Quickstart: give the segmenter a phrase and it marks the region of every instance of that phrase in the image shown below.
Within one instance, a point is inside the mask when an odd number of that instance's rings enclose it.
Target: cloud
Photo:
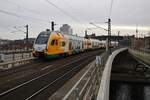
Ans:
[[[66,12],[70,15],[79,20],[80,21],[76,21],[64,14],[59,10],[56,7],[52,6],[46,2],[46,0],[15,0],[1,0],[0,3],[0,10],[4,10],[19,15],[19,17],[6,14],[5,14],[1,12],[0,15],[0,37],[7,38],[11,38],[15,39],[22,38],[22,35],[15,34],[10,36],[10,32],[14,30],[13,27],[16,26],[24,26],[29,23],[29,27],[30,37],[35,37],[41,31],[45,30],[45,29],[50,27],[50,21],[54,21],[58,24],[59,24],[56,29],[58,29],[58,26],[59,26],[64,23],[70,24],[73,28],[75,33],[78,33],[83,36],[84,35],[84,31],[86,27],[90,27],[89,22],[106,22],[109,14],[110,4],[111,0],[49,0],[61,9]],[[150,13],[149,14],[150,9],[150,5],[149,7],[150,1],[148,0],[114,0],[111,18],[112,18],[113,32],[117,32],[119,30],[125,31],[129,33],[133,32],[134,27],[132,31],[130,28],[136,26],[137,23],[140,28],[141,26],[145,33],[145,31],[149,30],[150,21],[149,23]],[[107,33],[102,30],[97,30],[92,30],[93,32],[102,33],[106,34]],[[115,26],[116,26],[121,28],[115,28]],[[42,19],[43,20],[38,20],[38,19]]]

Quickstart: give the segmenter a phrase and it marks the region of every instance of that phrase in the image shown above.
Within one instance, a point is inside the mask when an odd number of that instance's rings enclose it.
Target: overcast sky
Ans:
[[[111,0],[0,0],[0,38],[9,39],[18,39],[25,38],[25,34],[20,31],[25,31],[24,25],[29,24],[29,37],[36,37],[39,33],[41,31],[45,30],[46,28],[50,28],[50,23],[51,21],[55,21],[57,25],[56,24],[56,29],[58,29],[61,25],[66,23],[72,26],[74,31],[74,34],[77,34],[81,36],[84,36],[84,32],[86,28],[95,27],[91,25],[88,23],[92,22],[100,26],[107,28],[106,24],[103,24],[103,22],[106,22],[109,16],[112,20],[112,34],[117,34],[117,31],[121,31],[122,36],[123,35],[127,35],[127,34],[131,35],[135,34],[136,25],[137,25],[139,30],[139,34],[146,34],[150,29],[150,12],[149,14],[150,8],[150,0],[113,0],[113,4],[112,9],[111,16],[109,15],[110,11],[111,4]],[[92,32],[96,33],[98,35],[103,35],[108,33],[103,30],[99,29],[94,29],[89,31],[89,33]],[[97,22],[101,22],[102,23],[97,23]],[[17,29],[15,28],[13,27],[17,27]]]

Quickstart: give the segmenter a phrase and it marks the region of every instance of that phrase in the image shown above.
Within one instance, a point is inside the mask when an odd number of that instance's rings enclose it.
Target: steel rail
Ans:
[[[54,84],[56,82],[63,78],[67,75],[72,72],[78,68],[83,64],[86,62],[84,62],[80,63],[77,67],[74,67],[70,70],[64,74],[53,81],[39,90],[37,91],[33,94],[24,100],[29,100],[33,98],[34,97],[39,94],[50,86]]]
[[[63,98],[62,100],[66,100],[73,91],[78,85],[81,81],[87,74],[91,69],[93,66],[90,66],[87,70],[81,77],[77,82],[71,89]]]
[[[86,82],[81,90],[79,94],[79,96],[81,96],[84,90],[87,86],[92,78],[92,76],[96,70],[96,68],[94,68],[92,73],[89,73],[92,75],[90,77]]]
[[[70,63],[68,63],[56,69],[54,69],[44,74],[30,80],[23,83],[8,90],[4,92],[0,93],[0,97],[5,95],[19,88],[23,87],[23,86],[28,84],[34,81],[39,79],[40,78],[45,76],[53,72],[62,68],[66,66],[77,62],[81,60],[91,56],[92,55],[88,56],[87,56],[83,58],[81,58]],[[48,64],[47,68],[49,66]]]

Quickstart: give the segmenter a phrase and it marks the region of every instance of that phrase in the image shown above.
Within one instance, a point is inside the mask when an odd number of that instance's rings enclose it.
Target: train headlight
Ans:
[[[32,49],[33,53],[35,50],[33,47]]]

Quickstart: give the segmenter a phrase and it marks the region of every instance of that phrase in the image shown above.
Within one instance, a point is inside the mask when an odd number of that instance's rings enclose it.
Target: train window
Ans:
[[[52,40],[51,43],[52,47],[55,43],[55,40]]]
[[[91,43],[88,43],[88,45],[91,45]]]
[[[72,44],[70,40],[69,45],[69,50],[72,50]]]
[[[63,40],[62,45],[63,46],[65,46],[65,42]]]
[[[58,40],[55,40],[55,45],[58,45]]]
[[[35,43],[38,44],[47,44],[50,34],[49,34],[46,32],[41,32],[38,36]]]

